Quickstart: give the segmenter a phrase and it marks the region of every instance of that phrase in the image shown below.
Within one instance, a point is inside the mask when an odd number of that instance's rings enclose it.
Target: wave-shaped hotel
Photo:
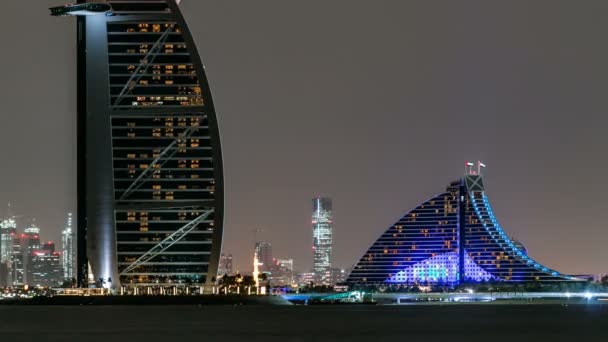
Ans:
[[[87,280],[101,281],[105,287],[140,286],[166,284],[209,284],[216,275],[220,253],[223,221],[223,173],[217,120],[209,87],[201,59],[176,0],[107,0],[51,8],[52,16],[77,16],[78,69],[78,284],[85,285]]]
[[[462,282],[499,281],[508,282],[558,282],[579,280],[548,268],[531,259],[521,244],[509,238],[496,219],[486,193],[481,170],[486,166],[479,162],[476,169],[472,163],[467,163],[467,170],[465,176],[457,181],[450,183],[445,191],[424,202],[409,212],[387,230],[368,250],[356,265],[347,280],[350,285],[409,284],[446,285],[456,285]]]

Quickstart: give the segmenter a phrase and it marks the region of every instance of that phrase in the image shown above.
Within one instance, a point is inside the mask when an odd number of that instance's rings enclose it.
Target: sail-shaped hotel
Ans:
[[[77,16],[78,67],[78,212],[77,219],[78,259],[78,283],[83,286],[88,278],[102,282],[105,287],[138,286],[165,284],[209,284],[216,274],[220,255],[223,221],[223,175],[218,123],[204,67],[176,0],[108,0],[62,6],[50,10],[54,16]]]

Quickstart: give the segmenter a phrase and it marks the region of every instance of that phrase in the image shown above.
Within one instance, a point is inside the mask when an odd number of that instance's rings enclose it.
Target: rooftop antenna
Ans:
[[[482,174],[482,168],[486,168],[486,165],[480,161],[478,161],[477,166],[477,174],[481,176]]]
[[[476,175],[476,171],[474,169],[474,163],[472,162],[466,161],[465,168],[465,174],[468,175]]]

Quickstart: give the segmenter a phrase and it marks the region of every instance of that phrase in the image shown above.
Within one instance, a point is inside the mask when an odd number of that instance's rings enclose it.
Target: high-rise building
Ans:
[[[31,270],[31,277],[32,279],[29,285],[35,286],[54,287],[59,286],[62,278],[61,261],[61,254],[55,251],[55,244],[52,242],[48,242],[32,253]]]
[[[22,239],[25,239],[25,235],[15,233],[12,237],[12,252],[10,268],[9,272],[13,286],[17,286],[24,285],[26,280],[25,277],[23,260],[24,258],[24,254],[22,250]]]
[[[233,258],[232,254],[226,254],[222,253],[220,257],[219,265],[218,270],[218,277],[225,275],[229,275],[233,274]]]
[[[23,279],[23,283],[29,285],[33,285],[33,269],[32,264],[35,252],[41,249],[40,232],[40,228],[35,225],[36,224],[32,224],[27,228],[25,229],[24,233],[20,235],[20,250],[21,252],[24,278]]]
[[[68,213],[66,225],[62,232],[62,255],[61,253],[62,262],[63,280],[70,280],[75,278],[75,274],[76,270],[75,265],[76,255],[75,236],[75,232],[72,227],[72,213]]]
[[[313,269],[315,285],[331,285],[327,275],[332,265],[333,224],[332,217],[332,202],[330,198],[322,197],[317,197],[313,199],[312,229],[313,227]]]
[[[105,287],[157,285],[167,283],[209,284],[217,272],[222,238],[224,193],[222,162],[217,118],[204,68],[193,39],[176,0],[109,0],[86,4],[81,0],[79,5],[62,6],[51,10],[53,15],[77,15],[78,44],[77,161],[77,278],[80,285],[86,284],[89,265],[95,279],[101,279]]]
[[[270,242],[264,241],[258,241],[255,245],[255,252],[258,258],[259,272],[270,274],[273,269],[273,265],[272,246]]]
[[[3,220],[0,224],[0,262],[10,262],[12,254],[12,237],[16,232],[17,227],[15,219],[11,217]]]
[[[463,282],[499,281],[504,282],[544,282],[577,281],[577,278],[561,274],[542,265],[528,256],[522,244],[511,240],[496,219],[485,190],[485,186],[481,171],[484,166],[480,161],[476,170],[472,163],[467,163],[467,170],[465,176],[459,180],[449,184],[446,191],[424,202],[404,216],[383,234],[378,239],[361,258],[348,277],[347,283],[368,285],[391,284],[453,285]]]
[[[0,222],[0,287],[4,287],[12,285],[12,280],[11,273],[13,254],[13,241],[17,227],[15,219],[12,217],[8,217]]]

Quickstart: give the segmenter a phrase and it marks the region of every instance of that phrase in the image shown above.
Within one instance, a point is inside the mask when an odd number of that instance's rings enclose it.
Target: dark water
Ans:
[[[448,305],[448,306],[299,306],[284,307],[264,306],[86,306],[0,306],[0,341],[81,341],[85,342],[110,341],[243,341],[247,342],[268,341],[512,341],[608,341],[608,305]]]

